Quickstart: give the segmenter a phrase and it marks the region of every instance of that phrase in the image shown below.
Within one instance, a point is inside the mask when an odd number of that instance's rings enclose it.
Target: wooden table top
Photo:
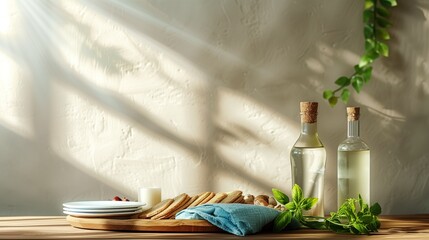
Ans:
[[[74,228],[66,221],[65,216],[39,216],[17,217],[0,217],[0,239],[199,239],[203,238],[210,239],[350,239],[354,238],[365,239],[429,239],[429,215],[405,215],[403,216],[384,216],[380,217],[381,223],[381,228],[379,232],[372,235],[363,235],[357,236],[353,235],[337,234],[326,231],[307,229],[303,229],[278,233],[272,233],[266,232],[248,236],[244,238],[225,233],[167,233],[145,232],[128,232],[89,230]]]

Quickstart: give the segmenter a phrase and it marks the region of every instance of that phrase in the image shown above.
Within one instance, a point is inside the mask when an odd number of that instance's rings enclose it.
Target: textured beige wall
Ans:
[[[240,189],[247,193],[269,193],[273,186],[289,193],[291,183],[289,152],[299,134],[299,102],[305,100],[320,101],[319,132],[328,154],[325,196],[325,211],[332,211],[336,205],[336,148],[346,135],[344,104],[331,109],[321,97],[323,90],[332,87],[336,77],[349,73],[363,51],[361,15],[363,1],[350,0],[218,1],[201,1],[193,0],[169,1],[156,0],[152,1],[11,1],[10,11],[3,14],[8,21],[0,34],[0,215],[61,214],[61,203],[66,201],[108,199],[117,194],[136,199],[138,186],[161,186],[165,198],[184,192],[193,194],[208,190],[221,191]],[[391,57],[375,63],[374,78],[359,95],[353,94],[349,104],[362,106],[362,135],[372,149],[372,197],[382,205],[385,214],[429,212],[429,180],[429,135],[427,131],[429,124],[429,65],[428,61],[429,3],[423,0],[399,1],[399,6],[393,10]]]

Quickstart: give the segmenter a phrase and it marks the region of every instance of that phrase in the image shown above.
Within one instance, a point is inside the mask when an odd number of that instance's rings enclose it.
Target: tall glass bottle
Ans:
[[[290,154],[292,174],[292,183],[297,184],[302,188],[304,197],[314,197],[318,198],[318,202],[310,211],[304,212],[304,215],[324,217],[324,177],[326,161],[326,151],[322,143],[319,138],[317,131],[317,114],[318,102],[300,102],[301,128],[301,132],[299,137],[292,149]]]
[[[347,137],[338,147],[338,159],[337,163],[338,173],[338,206],[340,206],[349,198],[358,198],[359,193],[361,195],[364,201],[370,204],[370,150],[367,144],[359,137],[359,127],[360,107],[347,107]]]

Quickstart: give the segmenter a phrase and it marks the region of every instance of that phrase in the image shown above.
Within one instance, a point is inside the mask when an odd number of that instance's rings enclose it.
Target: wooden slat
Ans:
[[[161,220],[139,219],[116,219],[94,218],[80,218],[71,216],[67,216],[67,221],[73,226],[78,228],[102,230],[136,231],[151,232],[220,232],[221,230],[215,226],[204,220],[177,220],[169,219]]]

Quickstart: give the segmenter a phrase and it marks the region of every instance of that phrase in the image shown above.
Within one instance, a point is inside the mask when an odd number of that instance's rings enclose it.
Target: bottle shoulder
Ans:
[[[370,150],[369,146],[360,138],[358,137],[349,137],[339,144],[338,149],[338,151],[344,151],[361,150]]]
[[[297,140],[294,145],[294,147],[301,148],[324,148],[324,146],[317,134],[310,134],[312,135],[306,134],[301,134]]]

